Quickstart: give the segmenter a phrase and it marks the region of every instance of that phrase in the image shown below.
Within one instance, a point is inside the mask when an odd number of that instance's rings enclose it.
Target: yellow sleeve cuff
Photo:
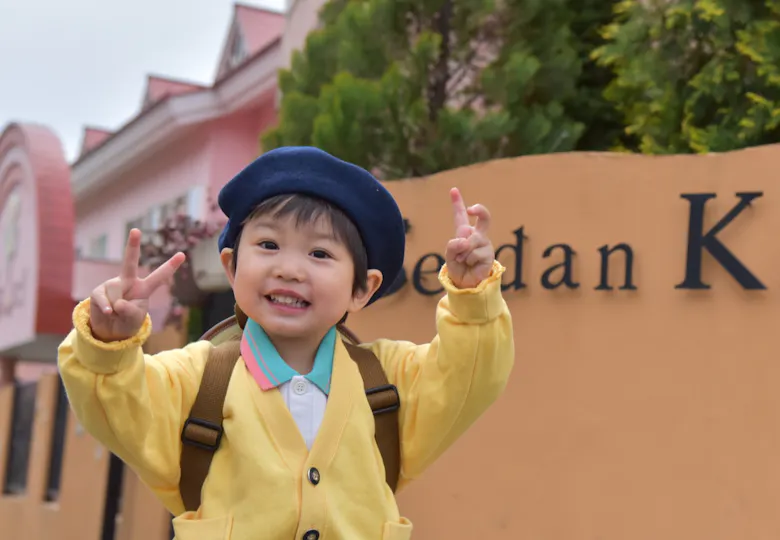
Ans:
[[[472,288],[461,289],[455,286],[449,276],[446,263],[442,267],[439,274],[439,280],[446,292],[450,311],[459,319],[466,323],[483,323],[493,320],[506,310],[506,305],[501,293],[501,279],[506,268],[496,260],[494,260],[490,275],[476,286]]]
[[[74,351],[80,362],[88,369],[96,373],[107,374],[114,373],[122,369],[122,364],[129,362],[136,358],[137,348],[142,347],[151,333],[152,326],[150,317],[148,313],[142,326],[136,335],[124,340],[112,342],[105,342],[98,339],[92,334],[90,323],[90,298],[79,303],[74,310],[72,318],[77,337],[74,344]]]

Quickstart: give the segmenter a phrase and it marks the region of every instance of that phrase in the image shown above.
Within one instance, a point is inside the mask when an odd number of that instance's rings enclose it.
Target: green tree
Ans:
[[[593,54],[599,65],[613,69],[616,78],[607,86],[606,96],[623,115],[629,138],[624,148],[651,154],[717,152],[779,141],[780,99],[780,1],[725,0],[626,0],[617,5],[615,21],[604,28],[605,45],[595,50]]]
[[[612,10],[610,0],[350,0],[330,0],[321,13],[322,27],[309,35],[303,50],[293,54],[291,69],[280,72],[280,87],[283,94],[279,125],[262,136],[262,147],[266,150],[284,145],[315,145],[389,179],[419,176],[494,158],[580,149],[605,149],[620,132],[619,117],[600,93],[611,77],[610,71],[589,59],[594,48],[602,44],[597,29],[608,21]],[[581,80],[600,86],[584,93],[578,91]]]
[[[615,105],[604,97],[605,90],[615,77],[610,67],[601,64],[593,56],[593,52],[606,43],[601,30],[613,20],[613,8],[616,2],[609,0],[572,0],[569,4],[572,11],[571,20],[571,28],[582,64],[582,70],[578,79],[576,91],[566,106],[572,117],[584,126],[584,131],[575,149],[583,151],[606,151],[619,144],[624,140],[624,126],[622,116]]]

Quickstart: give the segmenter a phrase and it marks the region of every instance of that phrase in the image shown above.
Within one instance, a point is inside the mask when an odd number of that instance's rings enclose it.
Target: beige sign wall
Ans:
[[[416,483],[400,494],[401,510],[415,522],[415,538],[462,540],[504,538],[526,540],[776,540],[780,535],[780,234],[780,190],[773,171],[780,158],[780,146],[716,156],[660,157],[579,154],[532,157],[488,163],[421,180],[389,183],[410,223],[406,269],[410,280],[401,290],[348,321],[361,338],[391,337],[422,342],[433,337],[436,295],[423,295],[413,287],[415,264],[423,255],[442,251],[453,230],[448,189],[460,187],[468,203],[483,202],[493,211],[492,237],[496,246],[518,244],[517,230],[523,228],[521,283],[526,286],[504,292],[514,318],[517,361],[507,392],[487,415]],[[104,455],[98,465],[94,442],[69,424],[57,521],[54,529],[40,525],[53,507],[44,503],[41,492],[48,465],[43,451],[49,448],[54,386],[48,380],[37,409],[30,492],[24,501],[31,508],[20,514],[17,498],[0,496],[0,530],[32,531],[32,538],[55,538],[50,531],[81,531],[97,540],[104,506],[84,493],[85,471],[95,471],[90,493],[99,499],[107,468]],[[745,289],[705,250],[700,275],[710,290],[675,289],[685,280],[692,203],[683,194],[695,195],[692,204],[703,204],[703,234],[735,208],[741,210],[716,236],[766,289]],[[145,490],[126,479],[118,536],[122,540],[162,540],[167,537],[166,515]],[[547,269],[564,261],[564,247],[557,247],[545,258],[547,247],[563,244],[571,247],[574,288],[545,289],[541,280]],[[601,281],[602,247],[624,244],[632,250],[634,290],[622,290],[626,252],[618,250],[611,256],[609,282],[615,290],[595,290]],[[422,264],[419,287],[436,289],[434,257]],[[516,252],[506,247],[499,257],[507,266],[506,284],[516,280]],[[158,335],[149,345],[158,350],[170,336]],[[7,435],[10,416],[0,414],[0,431]],[[548,278],[556,284],[564,273],[559,267]],[[0,454],[9,441],[2,435]],[[751,197],[751,206],[737,206]],[[8,392],[0,401],[12,403]]]
[[[517,243],[514,231],[523,226],[522,289],[504,293],[514,318],[517,362],[509,387],[500,402],[425,477],[401,495],[402,510],[414,521],[420,538],[509,538],[525,540],[697,540],[772,539],[780,537],[780,195],[775,169],[780,157],[778,146],[716,156],[657,157],[587,154],[532,157],[483,164],[420,181],[389,184],[411,225],[406,269],[411,280],[416,261],[427,252],[442,253],[453,228],[447,190],[460,187],[468,204],[485,203],[493,213],[492,236],[495,246]],[[703,205],[703,234],[739,205],[742,192],[761,192],[715,237],[767,288],[746,290],[705,250],[702,255],[701,280],[712,288],[699,290],[674,288],[685,280],[691,209],[704,201],[682,199],[682,194],[713,194]],[[421,341],[430,339],[434,331],[433,309],[439,296],[423,296],[409,283],[393,297],[378,303],[349,323],[363,340],[383,336]],[[579,287],[548,290],[540,283],[545,270],[564,260],[563,247],[544,257],[546,248],[565,243],[573,249],[573,280]],[[621,290],[625,268],[624,252],[618,251],[610,258],[610,290],[596,290],[601,278],[602,246],[622,243],[633,250],[633,290]],[[500,258],[508,267],[506,283],[514,280],[515,253],[504,249]],[[423,285],[435,289],[435,274],[428,274]],[[559,282],[564,270],[553,271],[550,281]],[[429,259],[423,269],[436,269],[436,260]]]

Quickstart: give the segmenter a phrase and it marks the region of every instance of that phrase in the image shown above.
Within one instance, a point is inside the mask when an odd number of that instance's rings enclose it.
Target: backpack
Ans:
[[[213,455],[219,447],[223,433],[223,406],[229,382],[236,362],[240,355],[240,341],[247,318],[236,305],[235,315],[218,323],[202,336],[200,340],[208,340],[214,345],[209,354],[196,398],[181,432],[182,448],[180,461],[181,473],[179,488],[186,511],[196,511],[200,505],[202,485],[208,473]],[[352,332],[340,323],[337,329],[350,356],[357,365],[363,380],[366,396],[375,418],[375,438],[385,466],[387,484],[394,493],[398,482],[400,462],[400,447],[398,421],[400,399],[396,386],[389,384],[378,358],[369,350],[356,346],[360,342]]]

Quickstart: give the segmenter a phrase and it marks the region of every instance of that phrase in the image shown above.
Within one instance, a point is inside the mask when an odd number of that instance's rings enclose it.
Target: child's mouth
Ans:
[[[304,308],[309,307],[310,303],[302,299],[294,297],[289,296],[275,295],[266,295],[266,297],[271,303],[276,304],[282,306],[294,308]]]

